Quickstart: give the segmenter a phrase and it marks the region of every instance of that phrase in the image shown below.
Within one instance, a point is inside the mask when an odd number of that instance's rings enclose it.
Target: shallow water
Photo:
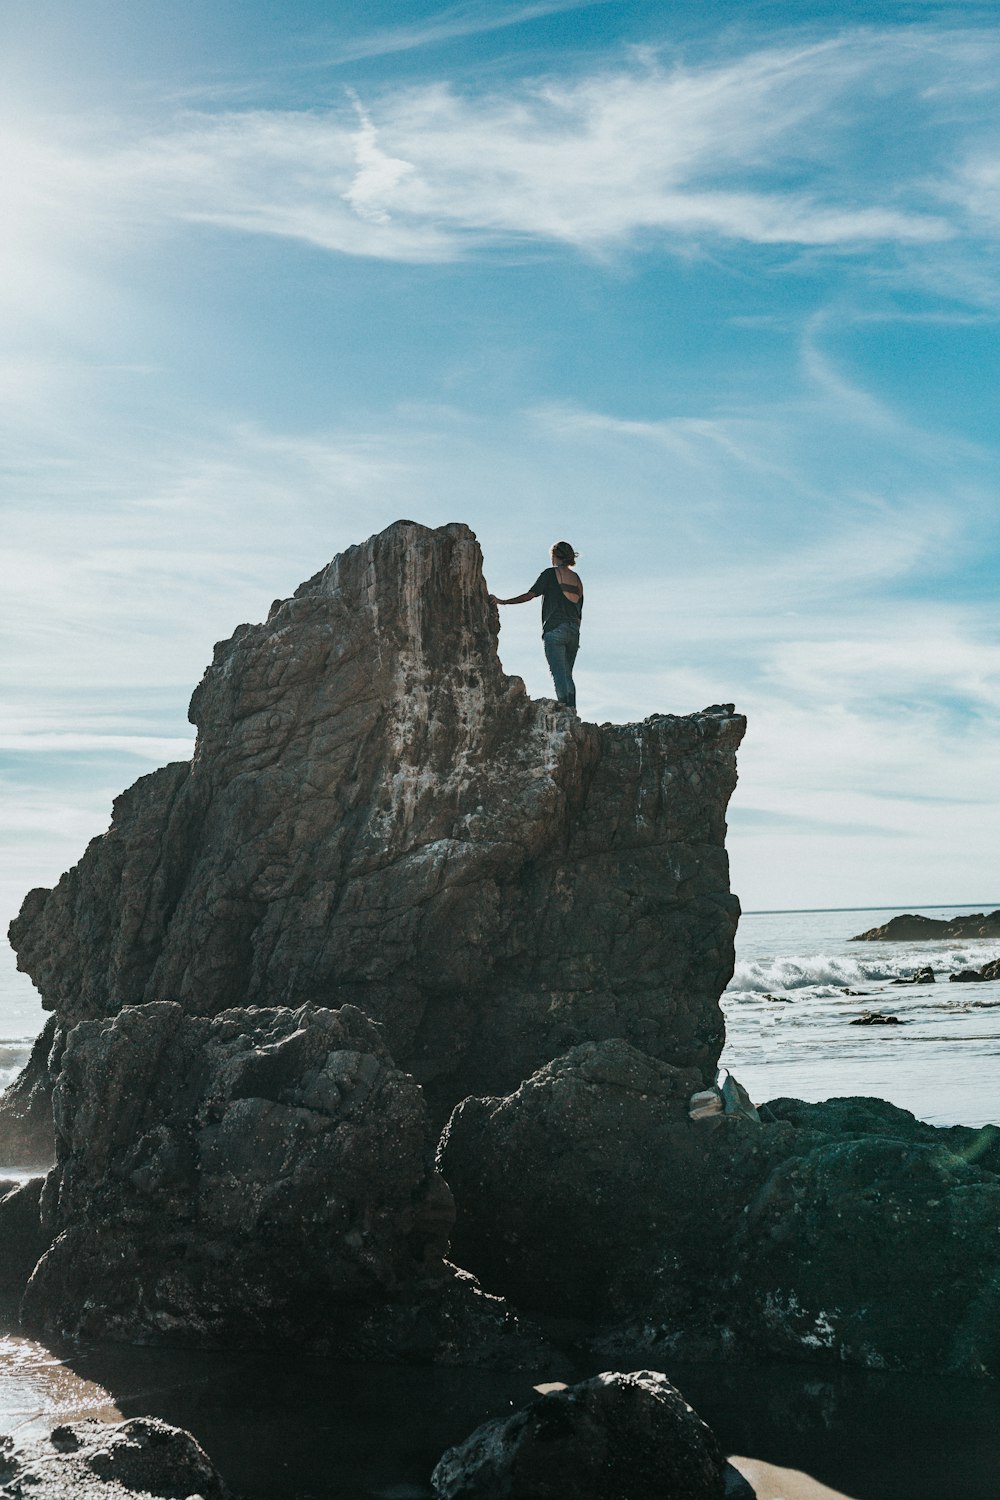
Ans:
[[[519,1374],[390,1366],[347,1366],[330,1361],[260,1354],[225,1355],[104,1347],[68,1351],[63,1362],[43,1347],[0,1327],[0,1428],[23,1437],[48,1431],[55,1422],[93,1416],[109,1421],[148,1412],[193,1431],[235,1488],[252,1500],[367,1500],[419,1500],[430,1496],[429,1475],[440,1454],[486,1419],[508,1413],[534,1398],[533,1386],[552,1376],[546,1368]],[[958,1494],[965,1500],[995,1500],[1000,1456],[1000,1392],[985,1384],[775,1364],[750,1370],[736,1366],[694,1366],[667,1362],[666,1373],[713,1428],[725,1450],[802,1472],[857,1500],[940,1500]]]

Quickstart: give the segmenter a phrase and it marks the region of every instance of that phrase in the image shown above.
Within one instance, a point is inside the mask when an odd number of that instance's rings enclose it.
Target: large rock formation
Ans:
[[[468,1099],[456,1110],[443,1139],[439,1161],[460,1206],[453,1244],[457,1259],[521,1307],[584,1319],[602,1359],[770,1354],[865,1366],[1000,1376],[1000,1133],[995,1128],[935,1130],[881,1100],[844,1099],[815,1106],[784,1100],[762,1108],[763,1125],[736,1115],[688,1120],[682,1074],[613,1042],[582,1046],[543,1068],[508,1098]]]
[[[620,726],[579,723],[504,674],[497,657],[498,615],[488,599],[476,537],[458,523],[435,530],[401,522],[342,554],[256,625],[243,625],[217,651],[190,705],[198,736],[194,759],[145,776],[115,801],[112,825],[52,890],[32,890],[10,932],[19,960],[64,1028],[149,1001],[173,1000],[191,1015],[216,1015],[235,1006],[357,1005],[382,1025],[393,1058],[423,1084],[438,1119],[468,1093],[509,1089],[547,1059],[584,1040],[622,1036],[650,1055],[711,1077],[724,1039],[718,997],[731,975],[738,904],[728,888],[724,817],[744,721],[727,706]]]
[[[177,1003],[155,1002],[80,1024],[70,1032],[54,1093],[58,1163],[46,1179],[41,1206],[41,1226],[52,1243],[35,1268],[23,1300],[25,1323],[49,1335],[227,1347],[282,1343],[352,1356],[434,1358],[440,1360],[519,1358],[519,1329],[504,1307],[442,1261],[455,1212],[450,1193],[433,1168],[433,1137],[420,1087],[392,1064],[377,1028],[353,1007],[229,1010],[214,1018],[187,1016]]]

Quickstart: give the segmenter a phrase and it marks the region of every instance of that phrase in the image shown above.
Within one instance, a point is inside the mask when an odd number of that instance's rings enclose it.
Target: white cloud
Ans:
[[[381,205],[407,174],[414,170],[411,162],[388,156],[379,147],[376,129],[360,101],[351,91],[359,117],[359,129],[353,137],[358,170],[344,196],[361,218],[380,224],[388,223],[391,216]]]
[[[342,106],[319,110],[232,110],[147,121],[95,121],[85,135],[70,136],[59,122],[11,133],[6,145],[9,244],[4,273],[19,284],[73,281],[72,266],[52,250],[61,240],[100,259],[124,239],[181,222],[205,222],[249,232],[290,237],[341,253],[420,262],[455,259],[482,245],[565,244],[595,254],[649,239],[679,246],[722,238],[758,243],[855,249],[881,243],[930,248],[954,236],[961,207],[995,198],[995,169],[988,163],[953,167],[968,129],[951,91],[942,101],[931,86],[952,67],[957,42],[929,28],[907,36],[855,31],[813,46],[772,47],[720,64],[664,66],[651,58],[569,80],[525,80],[501,94],[458,92],[442,84],[389,91],[366,101],[357,124],[348,90]],[[880,160],[876,149],[892,107],[922,121],[921,156]],[[965,106],[983,112],[978,86],[1000,48],[982,41],[969,55]],[[857,171],[860,142],[874,155],[870,172]],[[957,174],[951,194],[941,185]]]

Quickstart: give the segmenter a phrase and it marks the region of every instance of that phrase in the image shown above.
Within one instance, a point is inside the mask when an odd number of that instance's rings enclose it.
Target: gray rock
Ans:
[[[351,1356],[471,1358],[517,1358],[518,1330],[506,1308],[442,1261],[455,1211],[449,1191],[432,1166],[433,1139],[419,1085],[394,1067],[376,1027],[353,1007],[233,1010],[213,1018],[187,1016],[177,1003],[157,1002],[77,1025],[69,1034],[53,1099],[59,1160],[45,1182],[41,1216],[51,1246],[35,1268],[22,1302],[25,1325],[49,1335],[206,1346],[247,1346],[283,1343]]]
[[[649,1058],[622,1040],[585,1044],[546,1065],[506,1098],[467,1099],[458,1107],[443,1134],[438,1161],[460,1204],[452,1245],[456,1259],[521,1307],[571,1316],[596,1317],[606,1314],[609,1296],[628,1296],[627,1268],[635,1256],[637,1237],[660,1243],[682,1198],[687,1156],[701,1157],[698,1132],[687,1120],[688,1100],[701,1075]],[[669,1161],[668,1176],[661,1181],[659,1166]],[[643,1296],[642,1272],[634,1295]]]
[[[230,1493],[208,1456],[190,1434],[154,1418],[140,1417],[116,1425],[90,1420],[59,1426],[48,1436],[17,1445],[11,1438],[0,1438],[0,1496],[5,1500],[122,1500],[149,1500],[153,1497],[176,1500],[226,1500]]]
[[[722,1500],[726,1492],[725,1462],[713,1434],[661,1373],[643,1370],[627,1374],[607,1373],[560,1391],[553,1391],[512,1416],[484,1424],[463,1443],[447,1451],[433,1472],[432,1485],[438,1500],[562,1500],[682,1500]]]
[[[42,1227],[39,1204],[43,1179],[39,1177],[23,1183],[0,1183],[0,1298],[19,1301],[31,1272],[48,1245],[48,1240]]]
[[[467,527],[398,523],[332,561],[258,625],[242,625],[217,651],[190,705],[199,732],[194,759],[146,775],[115,801],[112,824],[54,888],[31,891],[10,931],[18,959],[64,1027],[147,1001],[176,1000],[188,1014],[217,1014],[235,1006],[355,1004],[383,1025],[391,1055],[425,1087],[436,1120],[468,1093],[506,1091],[547,1059],[585,1040],[622,1036],[652,1055],[712,1078],[724,1036],[718,997],[731,976],[738,901],[729,893],[724,821],[744,719],[722,704],[687,718],[661,714],[631,725],[590,725],[528,698],[521,680],[504,675],[497,656],[498,614],[488,599],[478,544]]]
[[[855,936],[852,941],[915,941],[946,939],[988,938],[1000,936],[1000,909],[989,913],[971,913],[944,919],[937,919],[915,914],[903,914],[893,917],[890,921]]]
[[[583,1321],[579,1332],[604,1359],[760,1355],[979,1376],[1000,1374],[1000,1176],[1000,1130],[937,1130],[879,1100],[839,1100],[815,1107],[782,1100],[761,1108],[761,1125],[735,1114],[690,1122],[668,1071],[620,1042],[580,1048],[542,1069],[507,1099],[466,1100],[453,1115],[439,1157],[460,1206],[454,1252],[487,1285],[525,1307]]]

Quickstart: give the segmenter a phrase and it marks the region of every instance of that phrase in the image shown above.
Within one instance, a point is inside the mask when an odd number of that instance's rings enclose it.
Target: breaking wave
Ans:
[[[938,976],[979,965],[996,952],[997,944],[982,943],[982,952],[975,951],[969,946],[929,950],[928,945],[894,946],[892,952],[865,953],[858,957],[830,954],[775,957],[738,962],[725,995],[732,1000],[742,993],[752,995],[781,991],[814,990],[825,987],[835,991],[898,978],[908,978],[919,968],[929,964]]]
[[[0,1093],[18,1076],[28,1059],[32,1045],[31,1041],[0,1041]]]

